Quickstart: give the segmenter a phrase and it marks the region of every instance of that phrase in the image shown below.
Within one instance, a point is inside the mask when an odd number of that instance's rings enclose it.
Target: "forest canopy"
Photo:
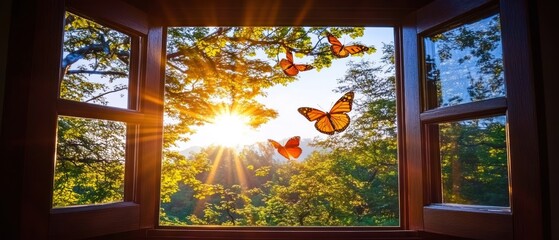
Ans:
[[[352,40],[363,36],[367,29],[358,27],[177,27],[167,29],[167,49],[165,70],[163,148],[160,200],[160,225],[294,226],[398,226],[400,222],[397,104],[394,43],[390,42],[375,46]],[[344,57],[352,60],[343,66],[342,77],[333,80],[337,86],[329,90],[336,93],[339,99],[330,109],[340,111],[336,116],[314,111],[320,119],[335,118],[335,121],[323,121],[315,128],[342,125],[335,133],[324,138],[297,138],[297,146],[288,146],[283,139],[276,139],[284,148],[302,147],[304,154],[294,160],[278,155],[278,147],[266,142],[255,142],[240,149],[221,145],[210,145],[185,153],[179,148],[180,142],[188,142],[200,126],[214,124],[216,117],[228,112],[241,115],[246,126],[256,129],[280,117],[278,110],[263,103],[269,89],[299,83],[302,75],[329,69]],[[132,139],[126,134],[129,123],[61,116],[58,121],[58,136],[53,198],[53,207],[95,204],[123,201],[126,148]],[[60,98],[69,100],[122,108],[128,108],[131,49],[131,37],[71,13],[66,13],[64,55],[61,64]],[[445,138],[441,146],[444,151],[441,168],[448,188],[446,197],[467,204],[486,203],[502,206],[508,199],[492,193],[495,189],[503,191],[503,160],[506,156],[503,150],[504,122],[498,118],[476,121],[466,121],[440,127]],[[431,41],[443,40],[449,50],[460,48],[459,42],[445,41],[466,36],[471,44],[500,38],[490,31],[482,35],[441,35]],[[501,67],[499,60],[480,62],[487,71]],[[314,130],[314,117],[308,115],[297,118]],[[478,85],[468,92],[473,99],[485,89]],[[471,171],[463,177],[452,175],[457,169]],[[484,137],[479,141],[465,137],[465,133]],[[362,56],[379,55],[377,61],[367,60]],[[481,185],[490,192],[480,193],[475,190]],[[483,150],[466,146],[483,143]],[[499,84],[499,75],[494,73],[493,84]],[[433,66],[433,78],[442,73]],[[487,172],[483,164],[493,167]],[[346,123],[345,113],[352,117]],[[465,184],[472,187],[460,189]],[[330,36],[335,36],[337,43]]]

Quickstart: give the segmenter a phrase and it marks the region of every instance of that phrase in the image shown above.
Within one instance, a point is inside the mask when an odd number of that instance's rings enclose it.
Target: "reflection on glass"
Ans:
[[[160,225],[274,226],[399,226],[398,169],[395,78],[393,60],[393,41],[394,32],[392,28],[284,27],[177,27],[168,29],[165,91],[164,150],[162,162]],[[320,133],[311,122],[297,111],[298,107],[315,107],[326,111],[349,90],[354,90],[355,95],[349,128],[332,136]],[[341,42],[385,47],[374,53],[363,53],[340,58],[335,57],[325,36],[326,30],[336,34]],[[299,72],[295,77],[282,72],[281,59],[289,58],[284,47],[290,47],[293,52],[292,63],[313,65],[314,69]],[[291,160],[288,154],[280,155],[268,138],[283,146],[290,140],[302,149]],[[352,34],[363,37],[353,39]]]
[[[494,15],[475,22],[463,25],[448,31],[430,36],[424,38],[426,83],[428,98],[428,105],[429,109],[440,107],[449,106],[493,98],[505,95],[500,22],[499,15]]]
[[[59,117],[58,121],[56,161],[55,169],[53,199],[53,207],[60,207],[76,205],[96,204],[123,201],[124,197],[124,175],[126,124],[121,122],[68,117]]]
[[[505,116],[439,124],[439,137],[443,196],[443,203],[496,206],[509,206],[507,154]]]
[[[63,58],[61,62],[61,75],[60,98],[76,101],[122,108],[128,108],[128,94],[130,47],[130,37],[124,34],[81,17],[67,12],[65,18],[63,52]]]

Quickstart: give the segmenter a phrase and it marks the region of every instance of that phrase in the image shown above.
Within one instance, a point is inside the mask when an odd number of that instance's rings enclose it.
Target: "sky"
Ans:
[[[268,108],[278,111],[278,117],[262,125],[255,130],[247,126],[236,129],[226,126],[205,125],[195,128],[197,133],[190,136],[189,142],[178,142],[176,150],[182,150],[193,147],[203,147],[214,144],[226,144],[240,147],[257,142],[264,142],[271,138],[283,144],[288,139],[294,136],[299,136],[303,139],[328,136],[317,131],[314,127],[314,122],[309,121],[296,110],[300,107],[311,107],[327,112],[343,94],[334,92],[337,87],[337,80],[343,78],[347,69],[348,61],[373,60],[378,63],[382,55],[382,43],[389,43],[394,41],[394,35],[393,28],[387,27],[367,27],[364,32],[364,36],[353,39],[348,36],[340,37],[339,41],[344,44],[350,44],[354,42],[358,42],[368,46],[373,46],[377,49],[376,53],[334,59],[331,67],[319,70],[313,69],[308,71],[300,72],[297,80],[285,86],[277,85],[266,90],[266,96],[257,99]],[[127,93],[122,92],[106,95],[108,102],[108,106],[127,108]],[[101,82],[111,87],[117,84],[126,84],[126,78],[115,79],[112,83],[93,77],[91,82]],[[312,62],[310,58],[299,58],[294,54],[294,62],[303,64]],[[70,69],[78,69],[80,65],[76,64]],[[356,98],[361,97],[356,93]]]
[[[373,27],[365,29],[364,36],[354,39],[346,36],[338,39],[344,44],[359,42],[368,46],[372,45],[377,49],[375,53],[357,57],[350,57],[334,60],[331,67],[319,71],[315,69],[299,73],[297,80],[285,86],[278,85],[266,90],[267,96],[257,99],[264,105],[278,112],[278,117],[269,121],[256,129],[243,129],[234,133],[244,135],[236,140],[238,145],[242,145],[274,139],[282,144],[290,137],[297,136],[304,138],[313,138],[317,136],[324,137],[328,136],[319,132],[314,128],[314,122],[309,121],[296,110],[300,107],[312,107],[327,112],[331,107],[343,94],[334,92],[337,87],[337,80],[343,77],[347,69],[347,63],[352,60],[359,61],[363,58],[379,62],[382,55],[382,43],[389,43],[394,41],[394,35],[393,28],[385,28]],[[223,137],[214,126],[205,125],[198,128],[196,134],[190,136],[190,141],[178,144],[180,150],[191,147],[204,147],[215,143],[217,137]],[[306,63],[311,61],[294,56],[294,63]],[[356,94],[356,98],[361,97]]]

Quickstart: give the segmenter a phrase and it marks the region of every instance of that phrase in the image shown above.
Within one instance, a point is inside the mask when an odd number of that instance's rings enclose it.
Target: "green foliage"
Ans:
[[[453,203],[498,206],[509,206],[508,189],[508,177],[505,123],[504,116],[495,118],[481,119],[471,121],[457,122],[441,125],[439,129],[441,138],[441,163],[443,187],[443,199],[448,202]]]
[[[301,226],[393,226],[399,224],[397,113],[394,47],[391,43],[383,46],[382,63],[351,62],[344,78],[338,80],[340,92],[354,91],[363,97],[355,100],[351,126],[342,133],[312,144],[325,151],[316,151],[302,161],[274,161],[274,149],[265,142],[239,151],[213,145],[187,157],[171,148],[179,141],[186,141],[194,132],[193,127],[205,124],[213,117],[224,112],[240,111],[251,117],[250,126],[257,127],[276,117],[278,113],[255,100],[268,88],[297,81],[297,77],[286,77],[278,66],[279,60],[288,49],[298,57],[307,56],[316,70],[330,67],[334,60],[324,34],[326,30],[337,36],[359,37],[363,35],[363,28],[343,27],[252,27],[200,27],[196,28],[168,28],[164,109],[165,119],[162,166],[160,225]],[[123,192],[126,125],[120,123],[68,118],[59,118],[57,156],[53,206],[100,203],[123,200]],[[126,36],[72,14],[67,14],[64,50],[69,57],[63,59],[61,98],[107,105],[106,93],[126,90],[127,86],[120,85],[112,86],[87,80],[88,74],[68,70],[80,59],[88,60],[81,70],[93,71],[113,81],[127,74],[131,40]],[[449,198],[478,199],[483,203],[502,204],[508,200],[499,195],[476,195],[475,190],[482,186],[487,193],[499,191],[506,182],[506,154],[504,143],[504,128],[498,124],[487,124],[483,129],[471,125],[458,125],[445,131],[449,139],[441,148],[446,154],[442,163],[445,186],[455,186],[454,178],[448,177],[457,156],[471,156],[460,166],[467,172],[460,181],[469,183],[459,193],[448,191]],[[456,42],[473,44],[481,41],[470,31],[454,37]],[[367,55],[377,51],[372,45]],[[456,148],[456,144],[467,147]],[[491,37],[491,31],[484,36]]]
[[[431,36],[426,38],[427,45],[436,46],[436,53],[427,53],[426,62],[427,79],[433,84],[437,93],[439,105],[453,105],[461,103],[465,101],[477,101],[499,96],[505,96],[505,86],[501,39],[500,18],[497,14],[475,22],[466,24],[442,33]],[[459,86],[466,85],[463,90],[456,87],[458,89],[446,89],[445,94],[450,94],[443,99],[441,90],[442,75],[451,76],[450,82],[454,82]],[[464,71],[456,77],[454,76],[457,70]],[[458,85],[461,81],[465,82]]]
[[[125,133],[125,125],[118,122],[89,120],[76,118],[60,117],[58,121],[58,136],[53,197],[53,206],[57,207],[122,201],[124,189]]]
[[[124,34],[71,13],[67,13],[65,18],[63,50],[65,54],[61,64],[62,72],[60,90],[60,97],[66,99],[77,101],[94,103],[102,105],[106,105],[110,102],[105,98],[107,94],[120,92],[124,95],[124,91],[128,89],[126,78],[129,74],[130,42],[130,37]],[[102,81],[93,80],[93,76],[98,76]],[[73,65],[78,66],[71,69]]]
[[[364,180],[348,179],[345,175],[351,172],[351,168],[329,177],[344,162],[337,160],[339,156],[326,153],[317,153],[303,163],[291,162],[284,163],[272,161],[273,148],[261,142],[255,149],[245,149],[239,152],[212,146],[199,152],[204,155],[209,167],[195,177],[206,184],[203,188],[196,187],[201,183],[195,181],[188,183],[182,182],[173,188],[162,189],[163,210],[166,214],[161,217],[161,224],[175,224],[179,221],[190,224],[274,226],[337,225],[380,225],[397,223],[397,210],[384,219],[367,208],[360,191],[356,190],[365,185]],[[256,127],[276,116],[275,110],[266,108],[253,100],[256,96],[264,94],[263,89],[280,84],[284,85],[296,80],[296,77],[287,77],[277,66],[277,62],[287,49],[299,57],[306,56],[313,58],[312,63],[317,70],[329,67],[333,60],[324,32],[327,28],[278,27],[246,28],[224,27],[220,28],[169,28],[165,113],[170,122],[165,125],[165,146],[169,147],[179,140],[187,140],[192,126],[204,124],[210,118],[218,113],[243,109],[244,113],[252,117],[252,126]],[[363,35],[363,28],[328,28],[329,31],[340,36],[347,35],[354,37]],[[181,199],[192,199],[195,203],[180,200],[185,207],[180,211],[173,211],[176,200]],[[171,173],[163,182],[179,183],[181,178]],[[360,187],[346,188],[352,181]],[[369,166],[359,165],[361,171]],[[165,160],[170,167],[176,164]],[[371,46],[370,54],[376,50]],[[175,194],[167,195],[178,189]]]
[[[255,128],[276,117],[278,113],[256,101],[255,97],[265,95],[264,89],[280,84],[285,85],[298,79],[286,76],[278,66],[279,60],[286,50],[290,50],[297,56],[307,56],[312,58],[312,65],[318,70],[329,67],[333,60],[325,34],[326,30],[353,37],[363,36],[363,28],[275,27],[180,27],[168,29],[166,82],[165,87],[165,111],[167,123],[165,129],[165,147],[170,147],[177,141],[187,141],[189,135],[193,133],[192,126],[205,124],[214,116],[223,112],[240,112],[250,117],[250,125]],[[376,50],[370,46],[370,54]]]
[[[126,125],[118,122],[65,117],[60,116],[58,120],[58,132],[53,197],[53,206],[58,207],[74,205],[92,204],[122,201],[124,197],[124,166],[126,149]],[[109,83],[128,75],[130,46],[130,37],[73,14],[67,12],[65,24],[64,49],[65,55],[61,65],[62,70],[60,90],[60,97],[71,100],[107,105],[106,94],[127,90],[126,84],[107,84],[102,81],[91,81],[91,75],[102,75],[101,79]],[[71,69],[73,64],[79,67]]]
[[[438,132],[438,138],[442,183],[443,201],[449,203],[500,206],[509,206],[508,177],[506,133],[506,116],[471,120],[434,125],[430,128]],[[477,101],[504,96],[506,90],[504,81],[500,22],[499,15],[495,15],[467,24],[427,38],[431,45],[436,45],[437,51],[431,56],[427,53],[426,66],[428,85],[431,89],[429,95],[431,107],[454,105],[466,102]]]
[[[387,60],[382,68],[369,62],[351,63],[345,79],[340,80],[340,91],[353,90],[367,96],[362,100],[356,100],[358,115],[351,127],[341,136],[331,138],[316,144],[330,151],[315,152],[301,162],[294,161],[282,162],[272,161],[274,149],[270,146],[262,143],[253,148],[245,148],[237,154],[234,150],[211,147],[200,152],[207,157],[208,165],[214,166],[209,172],[201,174],[197,178],[219,190],[210,193],[198,194],[194,187],[185,186],[184,190],[177,191],[173,196],[205,196],[194,201],[198,207],[190,208],[186,211],[176,212],[163,205],[166,216],[172,215],[185,224],[220,225],[277,226],[393,226],[399,224],[397,149],[394,69]],[[392,45],[386,45],[386,59],[390,59]],[[161,224],[176,224],[161,217]],[[183,203],[187,206],[192,203]]]

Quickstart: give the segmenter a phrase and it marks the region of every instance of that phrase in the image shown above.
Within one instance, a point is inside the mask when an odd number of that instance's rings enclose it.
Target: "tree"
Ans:
[[[66,117],[61,116],[58,120],[58,134],[53,199],[53,206],[57,207],[70,205],[103,203],[123,200],[124,192],[124,170],[126,138],[126,124],[119,122]],[[64,57],[61,64],[61,74],[60,97],[66,99],[103,105],[108,105],[107,94],[122,92],[127,89],[127,85],[119,83],[114,84],[128,75],[128,62],[130,51],[130,37],[73,14],[67,12],[65,24]],[[93,80],[90,75],[101,76],[100,80]]]
[[[354,90],[362,94],[364,98],[356,101],[357,116],[349,129],[343,134],[318,143],[331,151],[315,152],[301,162],[289,161],[284,163],[271,161],[274,149],[270,146],[258,145],[258,149],[250,148],[244,149],[235,156],[234,152],[213,147],[204,150],[210,165],[219,166],[209,173],[202,174],[198,178],[218,189],[198,200],[196,204],[205,206],[203,211],[193,211],[184,223],[191,224],[246,225],[257,226],[302,226],[397,225],[399,212],[398,199],[397,144],[396,130],[395,81],[393,70],[393,44],[385,45],[384,67],[378,66],[370,62],[350,63],[346,77],[340,81],[341,86],[340,91]],[[238,181],[230,181],[229,176],[239,176],[239,172],[232,172],[234,161],[238,161],[243,168],[248,184],[237,185]],[[192,194],[189,191],[178,191],[176,195]],[[208,181],[207,175],[222,176]]]
[[[329,51],[329,45],[324,39],[324,32],[327,30],[338,36],[345,34],[355,37],[363,33],[361,28],[304,28],[294,27],[272,28],[242,28],[225,27],[221,28],[169,28],[168,63],[166,74],[165,118],[169,120],[165,127],[165,148],[163,164],[162,199],[164,203],[171,200],[177,192],[187,190],[197,199],[211,198],[202,209],[208,218],[204,220],[191,218],[192,223],[196,221],[233,224],[290,225],[327,225],[367,224],[363,217],[370,213],[367,201],[362,195],[365,191],[361,187],[375,172],[369,169],[369,163],[358,163],[347,165],[346,160],[358,155],[352,155],[319,153],[312,155],[307,162],[278,165],[270,161],[271,157],[247,150],[242,156],[251,156],[240,160],[251,186],[239,186],[225,179],[220,179],[213,183],[199,180],[207,177],[214,163],[206,160],[214,158],[211,151],[188,158],[169,149],[176,141],[186,139],[193,132],[192,127],[206,123],[208,119],[224,111],[240,111],[240,107],[251,116],[251,125],[256,127],[275,116],[275,112],[255,101],[254,97],[263,94],[263,89],[279,84],[287,84],[297,79],[285,76],[277,66],[278,58],[286,50],[312,57],[312,63],[316,69],[328,67],[333,59]],[[106,94],[125,90],[127,86],[119,85],[110,89],[102,82],[92,82],[87,78],[92,74],[107,76],[111,82],[127,71],[130,45],[129,39],[110,30],[69,13],[67,19],[65,50],[67,54],[62,65],[64,72],[60,95],[68,99],[107,105]],[[61,130],[74,130],[81,137],[87,140],[86,129],[75,126],[64,128],[66,122],[60,121]],[[84,68],[75,70],[70,67],[79,60],[87,60],[91,69]],[[222,165],[220,172],[231,171],[232,166]],[[115,131],[107,127],[102,133]],[[70,146],[62,140],[60,147]],[[355,184],[353,188],[345,188],[349,184]],[[309,187],[322,190],[312,192]],[[338,186],[327,191],[328,186]],[[335,176],[326,176],[334,171]],[[345,200],[337,196],[348,196]],[[337,173],[338,168],[346,170]],[[326,215],[329,221],[322,221]],[[64,156],[59,155],[60,163]],[[66,169],[62,173],[72,172]]]
[[[363,35],[363,28],[272,27],[199,27],[181,28],[170,28],[168,32],[167,63],[165,93],[165,113],[168,120],[165,129],[166,142],[164,147],[168,147],[178,140],[188,140],[188,135],[193,132],[192,127],[206,123],[214,116],[224,112],[239,112],[251,117],[250,126],[257,127],[278,115],[273,109],[268,109],[254,99],[265,94],[263,90],[278,84],[287,84],[296,80],[296,77],[286,76],[278,66],[279,58],[287,49],[300,56],[305,55],[313,58],[312,63],[317,70],[330,66],[333,58],[324,34],[327,30],[337,35],[348,34],[353,37]],[[369,53],[375,52],[375,48],[371,47]]]
[[[362,61],[349,63],[345,77],[338,80],[339,85],[338,92],[346,92],[351,90],[363,96],[363,99],[354,99],[354,115],[351,125],[343,133],[318,143],[319,146],[332,149],[331,158],[335,159],[335,172],[340,172],[339,176],[345,176],[347,182],[346,186],[354,188],[360,196],[361,202],[355,202],[354,209],[355,213],[361,225],[397,225],[399,217],[398,182],[397,126],[396,89],[394,67],[394,44],[384,44],[383,49],[382,65],[371,62]]]
[[[124,182],[125,138],[125,126],[121,123],[109,121],[98,121],[65,117],[60,117],[59,121],[56,165],[56,172],[54,182],[53,203],[56,207],[81,204],[89,204],[121,201],[124,193]]]
[[[505,96],[500,23],[499,15],[495,15],[473,23],[467,24],[455,29],[431,36],[427,38],[431,45],[436,45],[436,50],[428,54],[426,63],[428,83],[430,107],[433,108]],[[435,126],[439,135],[440,158],[442,181],[443,201],[453,203],[502,206],[509,206],[505,120],[504,116],[497,116],[456,122],[442,123]],[[465,74],[457,74],[458,69]]]
[[[504,81],[500,21],[499,14],[476,22],[464,25],[458,28],[445,32],[426,37],[426,44],[428,48],[434,48],[433,52],[426,51],[427,84],[431,89],[431,94],[436,94],[436,99],[431,99],[430,106],[435,107],[453,105],[465,102],[477,101],[498,96],[505,96]],[[445,92],[441,91],[442,83],[448,78],[452,81],[445,84]],[[456,83],[462,81],[465,87]]]
[[[256,96],[263,95],[265,89],[278,84],[284,85],[296,80],[296,77],[288,77],[278,68],[279,57],[287,50],[299,55],[312,56],[312,64],[318,70],[330,66],[333,59],[325,35],[326,30],[340,36],[344,33],[354,37],[363,35],[363,28],[245,27],[219,27],[215,28],[170,28],[168,32],[166,81],[165,90],[165,131],[164,148],[168,149],[179,141],[186,141],[193,132],[193,127],[207,123],[214,116],[229,112],[237,112],[251,117],[250,124],[255,128],[277,115],[273,109],[269,109],[254,100]],[[208,202],[207,213],[212,219],[190,218],[199,223],[223,222],[222,215],[216,213],[217,209],[228,209],[227,214],[231,220],[234,214],[230,204],[226,207],[222,201]],[[212,188],[221,189],[221,194],[236,192],[229,190],[232,186],[229,181],[218,181]],[[273,164],[259,168],[249,164],[256,169],[255,174],[263,174],[273,168]],[[163,161],[174,162],[173,155],[169,153]],[[230,172],[218,176],[231,176]],[[375,52],[375,48],[371,47],[369,53]],[[259,197],[253,195],[251,201]],[[249,180],[259,179],[253,177]]]
[[[443,186],[443,198],[446,202],[478,205],[509,206],[507,155],[506,144],[505,121],[504,117],[487,118],[443,124],[439,127],[440,135],[441,157],[441,167]]]

